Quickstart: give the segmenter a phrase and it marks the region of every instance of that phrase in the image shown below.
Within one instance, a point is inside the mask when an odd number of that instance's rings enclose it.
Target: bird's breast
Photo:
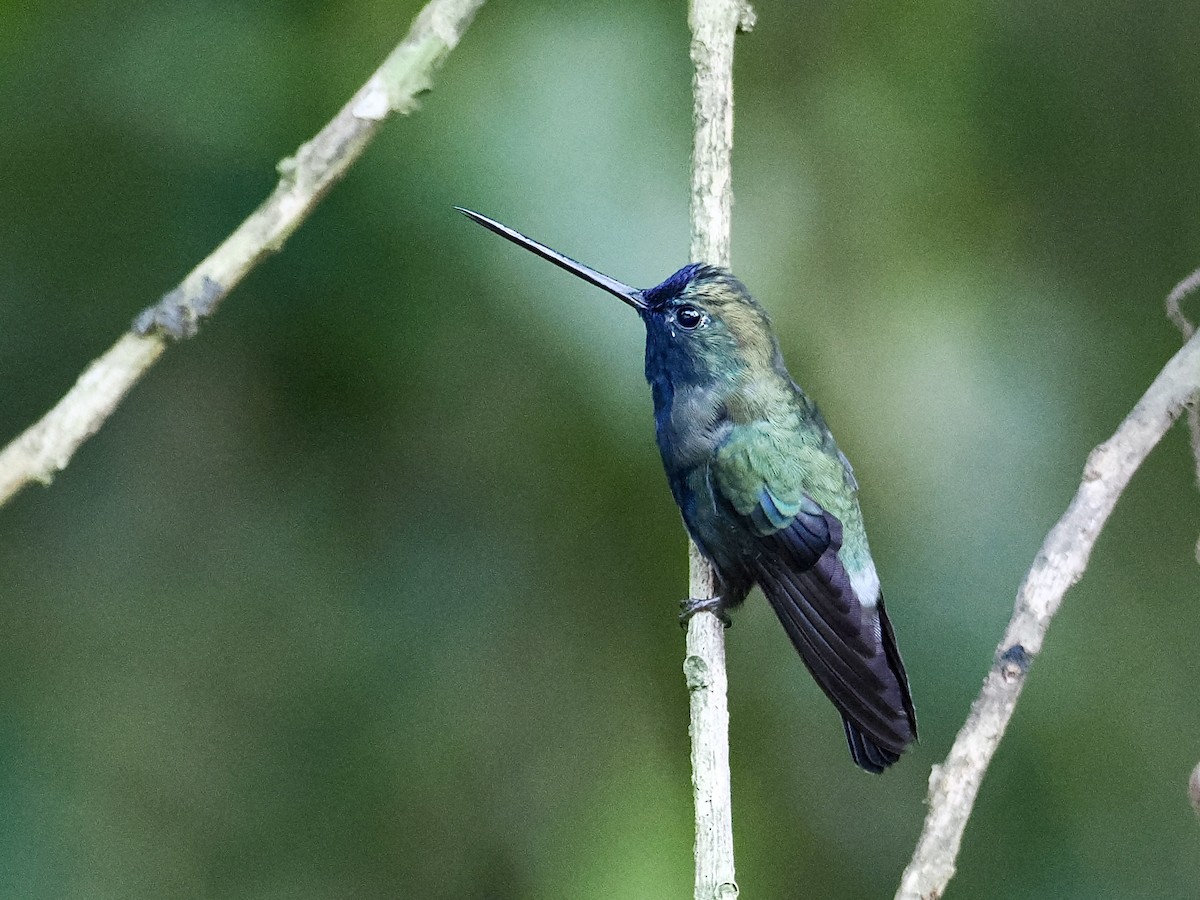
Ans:
[[[658,443],[667,469],[691,470],[708,464],[721,444],[727,437],[732,426],[725,412],[724,404],[716,392],[703,387],[687,386],[669,391],[661,405],[656,404],[656,427]]]

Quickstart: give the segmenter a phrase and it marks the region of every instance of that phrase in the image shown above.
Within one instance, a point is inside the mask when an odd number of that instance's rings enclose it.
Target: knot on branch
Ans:
[[[1028,671],[1032,662],[1032,657],[1023,645],[1017,643],[1006,649],[999,657],[1000,675],[1005,681],[1010,683],[1024,676]]]
[[[723,882],[717,886],[714,895],[717,900],[737,900],[740,890],[736,882]]]
[[[708,688],[711,683],[710,671],[706,661],[702,657],[695,655],[689,655],[685,659],[683,668],[687,685],[690,692],[694,692]]]
[[[944,773],[943,766],[939,764],[933,764],[928,778],[928,796],[926,802],[928,806],[929,798],[938,792],[942,783]]]
[[[1086,461],[1083,476],[1084,482],[1092,482],[1101,478],[1108,465],[1108,446],[1107,442],[1094,448],[1089,454]]]
[[[218,282],[207,276],[202,276],[198,290],[189,295],[186,283],[165,294],[159,302],[143,310],[134,321],[132,327],[133,331],[142,336],[160,334],[177,341],[192,337],[198,333],[200,322],[212,313],[225,292]]]
[[[747,33],[751,32],[757,23],[757,14],[750,2],[746,2],[741,5],[737,26],[738,33]]]

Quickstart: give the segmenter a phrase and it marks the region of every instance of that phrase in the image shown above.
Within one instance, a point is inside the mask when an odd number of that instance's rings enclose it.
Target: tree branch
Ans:
[[[46,484],[69,463],[77,448],[98,430],[137,381],[161,355],[168,340],[194,336],[201,321],[213,313],[227,294],[268,254],[278,251],[321,199],[359,157],[391,113],[408,114],[416,109],[418,96],[430,89],[432,75],[459,41],[484,0],[432,0],[419,13],[406,36],[358,92],[320,132],[277,166],[281,177],[272,194],[172,291],[137,317],[131,333],[124,334],[111,349],[93,362],[55,407],[0,452],[0,507],[32,480]]]
[[[736,31],[748,31],[754,24],[754,12],[745,0],[690,0],[689,23],[692,33],[690,54],[694,67],[693,89],[695,133],[692,158],[691,235],[690,259],[729,266],[732,198],[733,54]],[[695,900],[734,900],[738,894],[734,865],[729,756],[727,686],[723,625],[711,612],[694,614],[688,623],[684,669],[690,700],[691,760],[695,810]],[[689,540],[689,597],[712,598],[716,591],[715,572]]]
[[[1167,364],[1111,438],[1093,450],[1088,458],[1080,487],[1064,515],[1048,535],[1018,593],[1012,618],[981,690],[944,763],[931,771],[928,803],[930,807],[913,858],[905,870],[896,900],[937,900],[954,873],[962,835],[987,768],[1011,718],[1031,664],[1041,649],[1047,630],[1068,589],[1080,579],[1101,530],[1134,472],[1182,411],[1200,393],[1200,334],[1194,334]]]

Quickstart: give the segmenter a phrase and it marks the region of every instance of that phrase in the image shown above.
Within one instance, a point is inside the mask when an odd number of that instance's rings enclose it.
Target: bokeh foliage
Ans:
[[[675,605],[685,587],[683,539],[653,444],[638,321],[619,304],[461,220],[450,206],[471,204],[633,284],[652,284],[686,261],[690,79],[683,3],[493,1],[481,13],[417,116],[393,124],[287,247],[252,276],[198,339],[173,350],[50,490],[27,489],[0,516],[0,895],[35,898],[656,898],[688,896],[691,873],[686,707]],[[774,315],[793,371],[818,399],[856,466],[872,541],[922,717],[922,744],[882,779],[850,766],[835,713],[813,687],[760,598],[752,597],[729,636],[737,866],[746,897],[889,897],[916,838],[929,766],[943,757],[987,666],[1021,576],[1074,489],[1087,450],[1108,435],[1178,344],[1160,298],[1200,261],[1200,23],[1191,4],[913,2],[830,4],[762,0],[758,29],[739,44],[734,266]],[[130,320],[233,228],[274,184],[273,165],[328,119],[406,29],[416,1],[0,2],[0,419],[5,440],[41,414]],[[1200,879],[1197,824],[1184,796],[1187,774],[1200,756],[1198,509],[1185,439],[1175,430],[1135,479],[1054,629],[980,799],[951,891],[962,898],[1191,897]]]

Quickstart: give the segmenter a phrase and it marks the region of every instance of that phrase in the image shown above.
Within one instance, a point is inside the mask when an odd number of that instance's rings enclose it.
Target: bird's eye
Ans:
[[[675,318],[680,327],[686,330],[693,330],[703,321],[703,314],[697,307],[690,305],[683,305],[676,310]]]

